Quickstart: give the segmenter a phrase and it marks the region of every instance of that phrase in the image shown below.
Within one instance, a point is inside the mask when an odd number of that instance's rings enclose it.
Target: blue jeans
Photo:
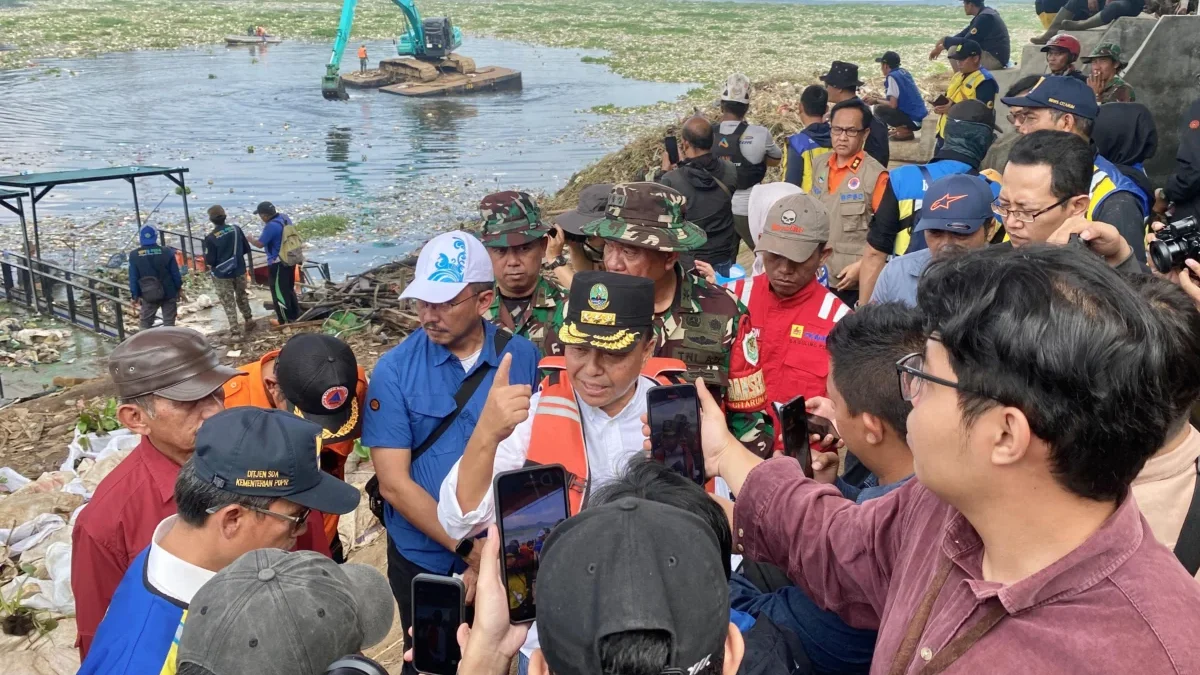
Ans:
[[[799,638],[816,672],[824,674],[865,674],[869,671],[876,638],[876,631],[856,629],[847,625],[834,613],[820,608],[798,586],[789,586],[770,593],[764,593],[739,573],[730,579],[730,598],[732,608],[757,616],[763,613],[780,628],[793,631]]]

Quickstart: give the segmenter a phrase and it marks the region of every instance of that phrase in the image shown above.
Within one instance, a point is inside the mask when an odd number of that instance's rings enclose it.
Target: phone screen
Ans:
[[[566,471],[561,465],[546,465],[499,474],[495,479],[494,490],[503,550],[504,578],[509,604],[510,623],[532,622],[536,616],[536,580],[542,547],[551,530],[569,516],[566,489]]]
[[[651,453],[654,459],[701,485],[705,485],[705,468],[702,448],[700,442],[700,427],[699,404],[694,384],[652,387],[647,394],[647,410],[650,429]]]
[[[456,675],[461,657],[460,649],[456,636],[459,625],[463,622],[463,586],[457,579],[425,574],[413,578],[413,666],[417,671],[434,675]]]
[[[804,473],[809,478],[813,478],[812,461],[808,423],[808,418],[805,408],[805,400],[804,396],[799,396],[785,404],[776,404],[776,411],[782,431],[783,450],[785,455],[795,458],[799,462]]]
[[[670,164],[674,165],[678,164],[680,160],[677,141],[674,136],[666,136],[663,141]]]

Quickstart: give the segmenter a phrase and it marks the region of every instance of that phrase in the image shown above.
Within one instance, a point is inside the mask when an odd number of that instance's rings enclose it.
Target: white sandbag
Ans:
[[[21,605],[35,609],[46,610],[56,614],[74,614],[75,606],[71,583],[71,563],[72,549],[70,545],[65,543],[56,543],[51,545],[47,551],[45,561],[50,580],[31,580],[31,584],[35,582],[40,590],[33,594],[27,587]]]
[[[66,520],[61,516],[49,513],[43,513],[35,518],[11,529],[0,528],[0,542],[6,542],[9,550],[13,553],[21,553],[36,545],[56,531],[66,527]]]
[[[29,484],[32,481],[9,467],[4,467],[0,469],[0,492],[14,492]]]
[[[68,455],[59,470],[74,472],[77,461],[83,458],[90,458],[99,461],[120,451],[130,451],[139,444],[141,439],[140,435],[132,433],[127,429],[122,428],[108,433],[102,436],[93,433],[81,434],[76,429],[74,438],[68,447]]]

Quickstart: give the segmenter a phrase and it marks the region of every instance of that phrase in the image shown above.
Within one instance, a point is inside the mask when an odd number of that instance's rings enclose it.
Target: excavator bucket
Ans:
[[[346,91],[345,85],[341,77],[336,75],[330,76],[326,75],[322,81],[322,95],[326,100],[337,101],[347,101],[349,97]]]

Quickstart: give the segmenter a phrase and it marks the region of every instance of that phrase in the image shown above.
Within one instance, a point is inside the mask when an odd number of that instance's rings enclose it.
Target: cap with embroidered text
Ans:
[[[1087,84],[1072,76],[1045,76],[1026,95],[1018,97],[1005,97],[1001,99],[1005,105],[1029,108],[1050,108],[1088,119],[1095,119],[1099,111],[1095,93]]]
[[[418,257],[413,280],[400,295],[401,299],[410,298],[433,304],[445,303],[453,299],[470,283],[494,283],[493,267],[484,245],[471,234],[461,231],[452,231],[434,237],[425,244]]]
[[[827,211],[820,201],[808,194],[798,193],[787,195],[774,202],[768,211],[763,230],[755,248],[755,253],[768,252],[782,256],[794,262],[804,262],[810,259],[820,245],[829,241],[830,233],[830,219]]]
[[[957,174],[942,177],[930,184],[923,198],[920,218],[913,233],[929,230],[937,230],[967,235],[974,233],[994,217],[992,208],[993,196],[992,190],[984,180],[977,176]]]
[[[559,331],[559,338],[565,345],[584,345],[615,353],[625,353],[631,350],[640,338],[652,328],[654,313],[654,283],[648,279],[609,272],[579,272],[573,279],[563,324]]]

